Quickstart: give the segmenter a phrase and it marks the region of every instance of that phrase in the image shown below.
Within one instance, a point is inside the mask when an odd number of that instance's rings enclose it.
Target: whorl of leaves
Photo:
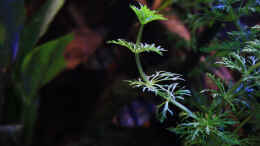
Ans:
[[[143,5],[139,3],[140,8],[138,8],[135,6],[131,5],[130,8],[134,11],[138,18],[139,22],[143,25],[144,25],[150,22],[157,20],[167,20],[167,18],[163,17],[163,15],[156,13],[158,12],[154,10],[150,10],[146,5]]]
[[[215,114],[208,112],[210,113],[204,114],[198,114],[198,118],[192,121],[186,120],[186,122],[178,125],[179,126],[175,127],[168,128],[168,130],[177,134],[179,134],[183,137],[185,137],[185,144],[190,145],[199,144],[197,145],[202,145],[209,144],[211,138],[213,138],[212,140],[220,139],[219,140],[220,144],[238,145],[241,143],[240,142],[236,136],[236,135],[229,132],[225,132],[224,129],[230,127],[230,125],[234,125],[238,122],[231,120],[227,118],[228,113],[219,114]],[[217,142],[216,140],[215,143]]]
[[[154,52],[160,55],[164,55],[163,54],[162,52],[167,51],[163,48],[162,48],[159,46],[156,47],[155,44],[151,44],[141,43],[137,44],[130,42],[127,41],[122,39],[118,39],[116,40],[108,41],[108,43],[113,44],[115,44],[126,47],[127,48],[132,52],[136,54],[138,54],[144,52]]]
[[[163,122],[167,117],[167,113],[170,113],[170,115],[173,115],[173,113],[169,108],[169,104],[175,105],[176,106],[187,112],[191,117],[195,118],[195,115],[186,107],[177,101],[175,100],[178,99],[184,100],[183,96],[191,96],[191,92],[188,90],[178,87],[179,83],[175,82],[178,81],[182,80],[181,75],[172,73],[170,72],[160,71],[147,77],[146,75],[147,81],[143,81],[143,80],[139,78],[138,80],[128,81],[129,85],[135,88],[142,88],[142,92],[148,91],[160,96],[165,100],[163,103],[157,106],[158,110],[158,112],[161,108],[163,110],[157,114],[160,121]],[[168,81],[172,82],[174,83],[167,84]]]

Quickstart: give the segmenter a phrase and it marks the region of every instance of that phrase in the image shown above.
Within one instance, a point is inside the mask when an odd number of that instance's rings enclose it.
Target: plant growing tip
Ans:
[[[168,19],[164,17],[156,11],[155,10],[151,10],[145,5],[143,5],[139,3],[140,8],[135,7],[137,6],[131,5],[130,4],[130,8],[134,11],[138,18],[139,22],[143,25],[144,25],[150,22],[157,20],[166,20]]]

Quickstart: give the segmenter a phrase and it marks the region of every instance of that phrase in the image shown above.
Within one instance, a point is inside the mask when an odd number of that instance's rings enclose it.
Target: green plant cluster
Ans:
[[[233,6],[240,1],[224,0],[215,1],[210,0],[206,1],[195,1],[190,4],[207,4],[208,7],[203,9],[206,15],[202,17],[198,14],[196,17],[195,27],[205,25],[207,19],[211,19],[211,25],[217,21],[232,22],[236,22],[237,30],[228,33],[228,37],[225,41],[215,39],[216,43],[207,47],[199,48],[195,49],[207,52],[216,51],[218,59],[215,65],[223,66],[240,74],[240,78],[237,82],[228,84],[214,75],[209,73],[207,75],[213,82],[218,89],[205,89],[200,92],[199,98],[206,98],[209,104],[197,104],[197,107],[192,106],[196,103],[186,103],[190,105],[184,105],[182,102],[185,96],[193,96],[190,90],[180,86],[180,82],[184,81],[182,75],[164,71],[159,71],[151,75],[147,75],[143,70],[140,59],[140,53],[145,52],[154,52],[160,55],[165,49],[151,45],[141,43],[141,39],[144,27],[148,22],[159,20],[164,20],[163,16],[141,4],[138,7],[134,6],[130,6],[137,16],[140,23],[139,34],[138,32],[136,43],[128,42],[122,39],[111,41],[108,43],[116,44],[127,48],[134,54],[138,70],[141,77],[140,79],[127,81],[129,85],[135,88],[141,88],[143,92],[151,92],[160,97],[164,101],[156,107],[160,109],[158,115],[160,121],[162,122],[167,118],[167,113],[173,116],[173,112],[170,106],[176,106],[182,110],[180,116],[182,120],[177,126],[168,128],[169,131],[179,134],[183,139],[183,145],[217,145],[215,146],[225,145],[229,146],[234,145],[252,145],[257,144],[257,138],[252,134],[241,134],[239,131],[247,124],[252,124],[251,132],[259,130],[259,102],[259,91],[260,67],[259,54],[260,50],[259,37],[260,26],[256,26],[251,28],[243,28],[239,22],[239,16],[253,12],[259,11],[259,3],[256,1],[250,1],[246,4],[241,2],[237,9]],[[192,44],[196,47],[196,43]],[[201,21],[205,23],[198,22]]]
[[[206,74],[218,89],[204,89],[197,94],[181,85],[185,80],[181,74],[174,73],[166,71],[158,71],[153,74],[146,74],[142,67],[140,55],[144,53],[155,53],[162,56],[167,50],[158,45],[142,42],[142,38],[144,27],[151,22],[168,20],[155,10],[150,10],[147,6],[140,4],[136,6],[131,5],[130,7],[136,15],[140,24],[139,29],[135,43],[120,39],[108,41],[109,44],[115,44],[127,48],[134,54],[136,63],[140,78],[126,81],[132,88],[139,88],[144,92],[150,92],[161,99],[162,103],[157,106],[157,117],[160,122],[164,122],[170,116],[179,116],[172,110],[174,105],[182,111],[179,115],[181,119],[177,126],[168,128],[169,131],[181,136],[183,145],[212,145],[221,146],[244,145],[257,145],[260,127],[260,105],[259,101],[260,75],[260,26],[247,27],[240,21],[240,17],[259,12],[260,10],[260,0],[249,0],[245,1],[235,0],[198,0],[194,1],[178,0],[165,0],[158,10],[161,10],[171,4],[177,5],[189,14],[184,16],[190,26],[192,37],[190,45],[195,51],[200,51],[206,53],[215,52],[214,59],[214,65],[228,68],[238,75],[237,81],[228,83],[217,77],[211,73]],[[0,3],[0,74],[0,103],[4,99],[13,99],[18,101],[21,105],[21,113],[12,113],[8,114],[10,119],[15,119],[11,116],[18,117],[14,122],[22,125],[23,138],[21,144],[29,146],[32,141],[34,123],[35,123],[37,111],[38,90],[49,82],[60,72],[65,68],[65,64],[63,53],[66,45],[74,38],[71,34],[46,43],[39,45],[37,43],[47,30],[48,26],[64,3],[64,0],[47,0],[41,8],[31,18],[26,18],[25,14],[24,1],[20,0],[5,1],[1,0]],[[195,37],[199,28],[206,27],[211,28],[209,33],[217,33],[226,22],[234,23],[236,29],[227,33],[223,38],[214,37],[211,42],[200,45],[201,37]],[[191,100],[186,99],[199,99],[207,101],[202,103]],[[8,92],[4,94],[6,88],[11,88],[13,92]],[[2,110],[0,108],[0,122],[2,122]],[[10,105],[11,108],[16,107],[15,105]],[[243,134],[244,129],[248,131]]]

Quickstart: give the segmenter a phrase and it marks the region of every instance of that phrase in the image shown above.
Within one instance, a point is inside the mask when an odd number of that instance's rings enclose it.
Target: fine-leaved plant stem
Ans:
[[[168,101],[173,104],[187,113],[188,113],[189,116],[195,119],[199,119],[198,118],[193,112],[183,105],[179,103],[179,102],[174,99],[169,98],[166,94],[160,91],[158,91],[157,90],[156,95],[158,95],[167,101]]]
[[[235,92],[235,90],[239,87],[244,80],[242,79],[244,78],[241,79],[233,85],[233,87],[228,91],[226,95],[228,96],[231,95],[237,95],[233,93]],[[248,69],[247,74],[250,74],[251,73],[256,69],[260,67],[260,62],[258,62],[258,63],[254,65]]]
[[[141,64],[140,57],[138,53],[135,53],[135,59],[138,70],[141,77],[145,82],[148,82],[147,78],[144,72]],[[144,26],[142,23],[139,29],[139,31],[137,37],[136,44],[139,44],[141,41],[143,31],[144,27]]]
[[[139,73],[142,79],[146,82],[148,82],[147,78],[144,72],[141,64],[140,57],[138,53],[135,53],[135,59]],[[191,111],[189,109],[178,102],[174,100],[172,100],[171,103],[173,103],[173,104],[181,109],[190,115],[190,117],[195,118],[193,119],[197,119],[197,116]],[[144,27],[143,23],[142,25],[141,23],[137,37],[136,44],[139,44],[141,41],[143,31]],[[163,98],[167,100],[168,100],[162,92],[158,91],[157,94]]]
[[[135,54],[135,59],[138,70],[141,77],[145,82],[149,82],[148,81],[144,72],[142,68],[142,67],[139,54]]]
[[[136,44],[139,44],[141,42],[143,30],[144,29],[144,25],[142,23],[139,29],[137,37]]]
[[[172,102],[173,104],[181,109],[190,115],[192,118],[197,119],[197,116],[191,111],[189,109],[178,102],[174,100],[171,100],[171,104]],[[157,94],[163,98],[167,100],[169,100],[169,99],[165,97],[165,96],[162,92],[158,91]]]
[[[228,91],[226,95],[229,96],[229,95],[233,96],[237,94],[231,94],[234,93],[237,88],[238,88],[243,81],[243,78],[241,79]],[[239,125],[234,131],[233,133],[237,133],[239,130],[240,129],[253,117],[253,114],[249,115],[246,119],[242,121]],[[247,72],[249,74],[251,73],[256,69],[260,67],[260,62],[258,62],[258,63],[249,68]]]

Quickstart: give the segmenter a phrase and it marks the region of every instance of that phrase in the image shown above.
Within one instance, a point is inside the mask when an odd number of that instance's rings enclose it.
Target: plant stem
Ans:
[[[139,44],[141,42],[143,30],[144,29],[144,25],[142,23],[139,29],[139,31],[137,37],[136,44]]]
[[[142,68],[141,61],[140,63],[140,58],[139,54],[135,54],[135,59],[138,70],[141,77],[145,82],[148,82],[147,78]]]
[[[140,57],[138,53],[135,54],[135,59],[138,70],[140,75],[142,79],[146,82],[148,81],[146,76],[144,72],[141,64]],[[136,44],[139,44],[141,41],[143,30],[144,26],[142,23],[139,29],[139,31],[137,37]]]
[[[251,67],[249,68],[248,73],[249,74],[253,72],[253,71],[259,67],[260,67],[260,62],[257,63]]]
[[[33,136],[33,132],[35,124],[36,118],[37,108],[37,104],[31,102],[29,103],[24,103],[23,112],[23,138],[22,145],[24,146],[28,146],[32,144]]]
[[[198,119],[198,117],[191,111],[189,109],[178,102],[174,100],[171,100],[171,103],[178,107],[190,115],[190,117],[195,118],[193,119]],[[170,99],[166,98],[165,94],[161,93],[163,92],[158,91],[157,94],[163,98],[167,100],[168,100]]]
[[[189,109],[178,102],[174,100],[175,101],[172,101],[173,104],[178,107],[184,111],[189,114],[189,116],[195,119],[198,119],[198,117],[191,111]]]
[[[148,80],[144,72],[141,64],[140,57],[138,53],[135,54],[135,59],[137,66],[139,72],[142,79],[146,82],[148,82]],[[181,104],[178,102],[174,100],[171,100],[171,104],[172,103],[181,109],[189,114],[192,118],[197,119],[197,116],[186,107]],[[139,44],[141,40],[144,26],[145,25],[141,24],[137,37],[136,44]],[[167,100],[168,100],[162,92],[158,91],[157,94]]]
[[[235,90],[240,86],[243,81],[241,78],[239,81],[234,84],[230,90],[228,90],[228,91],[225,95],[224,99],[225,99],[230,95],[237,95],[233,93],[236,91]]]
[[[253,114],[250,115],[243,121],[241,123],[234,131],[234,133],[237,133],[239,129],[241,129],[253,116]],[[243,79],[240,79],[227,93],[226,95],[228,95],[232,93],[234,93],[234,92],[240,85],[243,81]],[[253,66],[249,68],[247,73],[248,75],[252,72],[259,67],[260,67],[260,62],[259,62]]]
[[[235,91],[240,85],[243,81],[243,78],[241,79],[237,82],[236,82],[234,86],[233,84],[233,87],[228,91],[226,95],[228,96],[231,95],[236,95],[234,93]],[[253,72],[253,71],[259,67],[260,67],[260,62],[259,62],[253,66],[250,67],[247,72],[248,75]]]

